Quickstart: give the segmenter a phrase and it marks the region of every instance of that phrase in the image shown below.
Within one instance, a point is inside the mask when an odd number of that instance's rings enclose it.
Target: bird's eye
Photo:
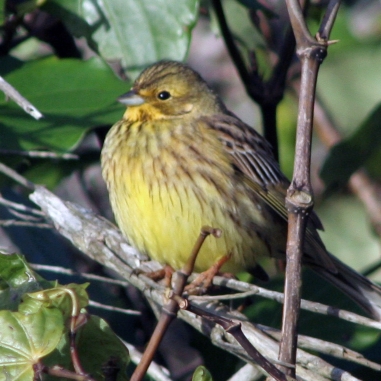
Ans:
[[[166,100],[170,98],[171,96],[171,94],[167,91],[163,91],[159,93],[157,97],[158,97],[158,99],[162,100]]]

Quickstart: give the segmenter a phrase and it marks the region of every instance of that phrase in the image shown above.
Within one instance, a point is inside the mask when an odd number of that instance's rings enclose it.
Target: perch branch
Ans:
[[[42,187],[36,187],[35,192],[29,197],[43,210],[59,232],[68,239],[79,249],[98,262],[115,271],[130,283],[139,289],[145,296],[159,305],[163,304],[165,289],[157,283],[148,281],[147,277],[135,274],[134,269],[141,268],[146,271],[157,270],[160,266],[155,262],[147,262],[146,258],[129,245],[120,232],[110,223],[104,219],[85,209],[69,202],[64,202],[56,196]],[[206,309],[211,313],[236,319],[241,322],[243,331],[255,348],[274,363],[279,349],[279,343],[264,333],[253,324],[248,322],[245,316],[235,311],[231,311],[221,304],[194,300],[193,303]],[[212,339],[214,344],[226,350],[251,364],[256,365],[242,350],[227,332],[221,328],[187,311],[179,311],[178,316],[203,334]],[[305,380],[317,381],[330,379],[339,380],[335,375],[339,374],[348,381],[357,380],[347,372],[337,369],[321,359],[300,349],[297,355],[297,374]],[[227,283],[231,281],[224,279]]]

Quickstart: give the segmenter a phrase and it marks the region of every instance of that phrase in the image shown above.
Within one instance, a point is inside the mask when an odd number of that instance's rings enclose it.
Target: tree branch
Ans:
[[[285,299],[282,324],[282,337],[279,356],[280,360],[287,363],[295,364],[297,345],[297,327],[300,305],[301,267],[301,260],[304,248],[304,236],[309,214],[313,207],[313,197],[310,179],[311,140],[317,77],[319,68],[327,53],[327,40],[335,18],[338,7],[331,3],[321,26],[321,32],[325,37],[319,35],[317,41],[311,36],[306,25],[301,6],[298,0],[286,0],[288,10],[297,45],[297,54],[301,62],[301,80],[297,126],[297,134],[293,178],[287,193],[286,201],[289,225],[287,241],[287,259],[285,289]],[[295,372],[293,368],[285,368],[286,373],[295,377]]]

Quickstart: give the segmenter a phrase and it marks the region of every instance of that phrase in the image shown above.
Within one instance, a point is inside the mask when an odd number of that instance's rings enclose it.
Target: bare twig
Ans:
[[[218,300],[233,300],[255,295],[268,299],[283,303],[284,297],[283,293],[263,288],[254,284],[250,284],[234,279],[228,279],[224,277],[216,276],[213,279],[213,284],[217,286],[223,286],[232,290],[240,291],[239,293],[224,295],[205,295],[201,296],[193,295],[188,296],[190,301],[206,302],[210,302]],[[301,309],[315,313],[335,317],[353,323],[376,329],[381,330],[381,323],[366,317],[344,310],[323,304],[302,299],[301,302]],[[32,268],[38,271],[45,271],[57,273],[65,275],[70,275],[83,278],[92,281],[96,281],[118,285],[126,288],[130,283],[124,280],[112,279],[94,274],[84,273],[79,273],[70,269],[57,266],[44,265],[40,264],[31,264]],[[194,274],[188,279],[192,280],[198,276]],[[151,281],[148,277],[147,280]]]
[[[96,308],[97,308],[110,311],[117,312],[129,315],[141,315],[141,312],[134,310],[126,309],[108,305],[91,300],[89,300],[89,306]]]
[[[15,171],[2,163],[0,163],[0,173],[2,173],[11,178],[18,183],[24,186],[29,189],[33,190],[35,189],[35,185],[24,177],[20,175]]]
[[[343,346],[318,339],[311,337],[303,335],[298,335],[298,346],[303,349],[315,351],[342,359],[366,366],[377,371],[381,371],[381,365],[371,361],[365,358],[361,354]],[[281,333],[279,330],[269,327],[259,325],[257,326],[272,337],[279,340],[281,337]]]
[[[73,160],[77,160],[79,159],[79,155],[68,153],[59,154],[54,152],[44,151],[21,151],[17,150],[5,149],[1,148],[3,149],[0,149],[0,155],[10,155],[26,157],[34,158],[49,159],[54,159]]]
[[[319,68],[327,53],[327,42],[338,8],[339,1],[332,1],[323,20],[320,32],[316,41],[309,33],[300,4],[298,0],[286,0],[288,10],[297,45],[297,54],[301,62],[301,81],[297,127],[297,135],[293,178],[287,193],[286,202],[288,213],[289,226],[287,242],[287,260],[285,290],[285,300],[283,312],[282,331],[282,336],[279,359],[295,365],[297,344],[297,326],[300,304],[301,262],[304,245],[304,235],[308,216],[313,206],[312,190],[310,180],[310,167],[312,126],[317,77]],[[294,368],[285,369],[289,375],[295,376]]]
[[[65,268],[64,267],[47,265],[30,263],[30,265],[34,270],[41,271],[45,271],[55,273],[72,276],[81,277],[85,279],[93,281],[97,281],[111,284],[118,285],[122,287],[126,287],[130,285],[127,281],[116,279],[106,277],[88,273],[80,273],[71,269]]]
[[[166,304],[163,308],[158,322],[145,350],[142,358],[131,377],[131,381],[138,381],[142,380],[145,374],[162,339],[170,324],[175,318],[180,307],[178,303],[178,298],[180,298],[184,290],[188,277],[192,274],[197,256],[207,236],[212,234],[216,237],[219,237],[221,233],[218,229],[214,229],[209,227],[203,227],[190,255],[189,259],[181,270],[176,273],[177,277],[174,284],[173,290]]]
[[[381,330],[381,322],[376,321],[366,317],[341,309],[315,302],[302,299],[301,302],[301,308],[305,310],[324,315],[336,317],[349,322],[365,326],[376,329]],[[213,280],[213,284],[219,286],[223,286],[233,290],[242,291],[242,293],[234,295],[242,297],[246,297],[250,295],[255,295],[259,296],[282,303],[284,303],[284,294],[279,292],[270,290],[251,284],[233,279],[228,279],[216,276]],[[219,300],[219,296],[193,296],[193,295],[188,298],[191,300],[208,301]],[[221,299],[224,300],[229,300],[228,295],[223,295]]]
[[[181,308],[190,311],[203,318],[220,325],[226,332],[231,334],[246,351],[250,357],[277,381],[286,381],[290,379],[285,374],[280,371],[256,349],[246,337],[241,328],[241,322],[232,320],[225,317],[213,314],[204,309],[186,302],[184,301]]]
[[[5,227],[17,226],[20,227],[31,227],[35,228],[52,229],[52,226],[46,223],[42,223],[29,221],[24,221],[9,219],[5,220],[0,220],[0,226]]]
[[[26,99],[12,86],[1,77],[0,78],[0,90],[4,92],[6,96],[14,100],[20,107],[24,109],[25,112],[29,114],[34,118],[38,120],[39,119],[43,117],[43,115]]]
[[[24,212],[31,213],[40,217],[43,216],[44,216],[44,214],[41,210],[34,208],[29,207],[23,204],[17,203],[4,198],[3,198],[0,193],[0,204],[10,208]]]
[[[39,373],[43,373],[42,372],[47,374],[58,378],[69,379],[76,381],[97,381],[89,375],[84,375],[65,369],[61,366],[55,365],[56,366],[48,367],[43,367],[41,372]]]
[[[327,8],[324,16],[318,31],[317,38],[322,40],[327,41],[329,40],[329,36],[333,27],[336,17],[338,11],[340,6],[340,0],[330,0],[327,6]]]

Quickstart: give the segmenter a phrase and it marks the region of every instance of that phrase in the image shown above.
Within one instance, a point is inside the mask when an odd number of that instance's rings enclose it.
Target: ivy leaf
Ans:
[[[43,279],[32,270],[22,255],[16,254],[9,255],[7,254],[0,254],[0,309],[9,309],[16,310],[24,293],[33,292],[40,289],[44,286],[50,286],[52,283]]]
[[[43,357],[47,355],[55,349],[61,338],[64,328],[64,321],[62,313],[56,308],[47,308],[40,304],[40,308],[35,313],[27,314],[4,310],[0,312],[0,324],[1,328],[0,343],[0,379],[4,380],[25,381],[29,381],[34,379],[34,365]]]

